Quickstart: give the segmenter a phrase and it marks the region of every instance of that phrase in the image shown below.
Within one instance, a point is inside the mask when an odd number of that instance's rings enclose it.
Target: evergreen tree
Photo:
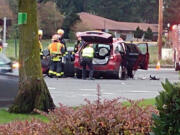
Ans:
[[[144,33],[144,31],[139,28],[141,27],[137,27],[135,32],[134,33],[134,37],[137,38],[142,38],[142,37]]]
[[[153,38],[153,34],[152,29],[148,27],[147,31],[145,33],[145,39],[150,40],[154,39]]]
[[[174,24],[180,24],[180,13],[179,15],[180,11],[180,1],[178,0],[172,0],[174,1],[170,0],[166,0],[164,6],[165,4],[164,8],[165,6],[165,22],[166,24],[169,23],[173,25]]]
[[[64,36],[65,38],[69,38],[70,30],[71,32],[71,27],[75,24],[77,20],[80,20],[79,16],[77,14],[73,13],[72,13],[68,15],[67,14],[63,22],[62,27],[63,28],[65,32]]]

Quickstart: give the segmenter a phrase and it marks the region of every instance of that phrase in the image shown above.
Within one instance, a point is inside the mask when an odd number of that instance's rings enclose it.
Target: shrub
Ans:
[[[121,135],[148,135],[151,130],[152,122],[151,117],[152,113],[158,113],[152,106],[140,106],[138,105],[140,101],[133,101],[129,100],[130,105],[123,105],[116,99],[111,100],[106,100],[102,103],[98,101],[92,103],[86,99],[87,104],[83,106],[76,109],[70,107],[64,106],[60,103],[60,107],[55,109],[56,110],[51,111],[47,114],[42,112],[40,113],[48,117],[50,121],[48,123],[44,123],[38,120],[33,120],[29,122],[28,121],[14,122],[0,126],[0,135],[9,135],[7,134],[16,135],[35,135],[33,134],[42,135],[83,135],[87,134],[98,135],[113,135],[117,134]]]
[[[162,85],[164,89],[165,90],[159,93],[161,94],[157,97],[156,98],[156,104],[158,111],[159,109],[159,114],[157,115],[154,114],[153,117],[154,123],[153,130],[156,135],[180,135],[180,83],[177,83],[171,84],[167,79],[164,84],[163,82]]]
[[[49,123],[44,123],[38,120],[33,120],[29,122],[28,121],[20,122],[14,122],[0,126],[0,135],[148,135],[151,130],[152,124],[152,117],[151,119],[152,113],[157,114],[157,110],[152,106],[147,106],[139,105],[140,101],[136,101],[128,100],[129,104],[125,105],[119,102],[119,98],[111,100],[105,100],[101,103],[100,91],[100,87],[98,84],[98,95],[97,93],[98,98],[96,102],[91,103],[89,100],[85,100],[87,104],[76,108],[68,107],[61,104],[60,103],[60,107],[55,108],[54,110],[49,112],[48,114],[37,110],[35,111],[45,116],[49,119]]]
[[[28,121],[15,121],[8,124],[2,125],[0,125],[0,135],[46,135],[48,132],[48,124],[46,123],[44,123],[38,120],[32,119],[34,120]]]

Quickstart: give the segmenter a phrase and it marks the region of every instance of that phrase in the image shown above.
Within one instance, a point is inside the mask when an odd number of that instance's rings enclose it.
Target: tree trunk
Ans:
[[[38,42],[38,36],[37,17],[37,13],[36,0],[19,0],[18,7],[19,5],[19,12],[26,12],[27,14],[27,24],[23,24],[19,26],[20,35],[19,60],[20,65],[19,72],[19,90],[17,95],[13,104],[9,109],[10,112],[19,113],[29,113],[33,111],[34,108],[39,109],[43,111],[48,111],[48,109],[53,109],[55,106],[52,99],[43,77],[41,69],[39,49]]]

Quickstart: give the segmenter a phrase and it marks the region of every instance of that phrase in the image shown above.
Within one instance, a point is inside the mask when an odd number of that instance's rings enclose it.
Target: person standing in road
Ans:
[[[42,60],[43,56],[43,47],[41,42],[43,34],[43,32],[40,28],[38,31],[39,43],[40,53],[40,57]]]
[[[50,77],[54,77],[54,76],[58,78],[62,77],[63,73],[62,72],[62,61],[63,49],[64,45],[60,43],[59,42],[59,36],[56,34],[52,36],[52,42],[48,47],[49,52],[50,50],[51,61],[50,68],[48,73]]]
[[[74,61],[75,59],[75,53],[77,53],[80,47],[84,45],[82,44],[85,44],[85,42],[84,42],[79,34],[81,33],[79,32],[76,33],[77,40],[76,44],[74,46],[74,51],[72,53],[72,57]],[[75,68],[74,73],[74,78],[77,78],[77,71]]]
[[[79,32],[76,33],[77,41],[74,47],[74,53],[76,53],[81,46],[85,43],[82,39],[80,35],[77,33]]]
[[[67,49],[66,44],[64,38],[64,30],[63,29],[59,29],[58,28],[57,33],[59,36],[59,42],[64,45],[63,51],[62,54],[63,52],[62,63],[62,73],[63,75],[62,76],[64,77],[64,65],[66,62],[66,56],[68,53],[67,54]]]
[[[92,61],[94,56],[94,53],[93,44],[89,44],[88,46],[87,44],[87,48],[86,46],[82,51],[82,67],[83,65],[82,74],[82,79],[84,79],[85,81],[86,77],[86,66],[88,66],[90,71],[89,74],[89,79],[92,80],[93,80],[93,71],[94,73],[93,69],[93,65]]]

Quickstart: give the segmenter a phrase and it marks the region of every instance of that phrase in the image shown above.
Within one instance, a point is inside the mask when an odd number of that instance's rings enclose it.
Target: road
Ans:
[[[161,83],[162,81],[163,83],[167,77],[171,82],[177,82],[179,79],[178,72],[175,72],[174,69],[161,69],[157,71],[156,69],[150,69],[147,71],[140,70],[136,72],[135,77],[134,79],[122,80],[107,79],[85,80],[69,78],[55,79],[45,78],[47,84],[49,88],[51,94],[53,98],[56,105],[59,103],[70,106],[75,106],[83,104],[85,104],[84,100],[85,98],[91,101],[95,101],[97,98],[97,84],[99,84],[101,88],[100,90],[101,92],[101,98],[104,99],[112,99],[118,97],[124,97],[130,99],[155,98],[154,97],[158,95],[159,91],[163,90]],[[161,80],[150,80],[150,75],[155,76]]]
[[[161,82],[164,82],[167,77],[171,82],[176,82],[180,79],[179,78],[178,72],[174,71],[174,69],[162,69],[158,70],[154,69],[149,69],[148,71],[138,70],[135,75],[134,79],[121,80],[109,79],[84,80],[71,78],[51,79],[53,78],[44,77],[47,84],[54,102],[57,106],[61,103],[68,106],[77,106],[83,104],[85,104],[84,99],[87,99],[91,101],[91,102],[96,100],[97,98],[97,84],[101,85],[100,86],[101,95],[101,99],[111,99],[119,97],[123,97],[131,99],[153,98],[158,95],[159,91],[163,90],[162,85],[161,87]],[[2,87],[3,82],[1,85],[0,83],[0,107],[2,101],[8,101],[9,98],[12,102],[12,100],[15,96],[17,92],[18,91],[10,91],[11,87],[9,84],[9,91],[3,91],[4,86]],[[161,80],[150,80],[150,75],[155,76]],[[13,79],[8,77],[9,80],[13,80],[13,83],[17,82],[17,80],[18,79],[14,80]],[[1,75],[0,78],[1,80]]]

